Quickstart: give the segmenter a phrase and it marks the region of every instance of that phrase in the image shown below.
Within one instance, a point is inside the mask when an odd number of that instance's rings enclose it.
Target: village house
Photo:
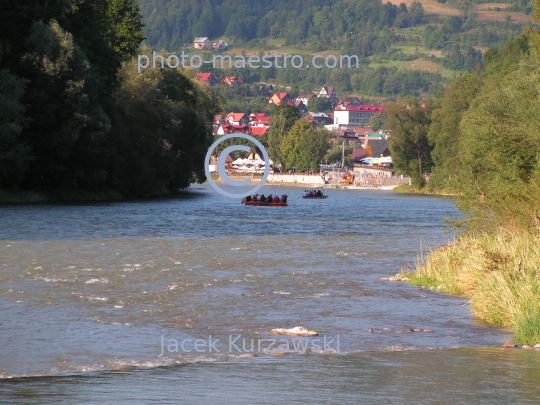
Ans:
[[[249,134],[251,128],[247,125],[240,125],[222,124],[224,125],[220,125],[216,133],[216,135],[220,135],[218,136],[234,133],[238,133]]]
[[[331,124],[331,120],[329,116],[321,112],[307,112],[303,117],[303,118],[316,125],[326,125]]]
[[[299,94],[295,99],[295,101],[302,101],[305,106],[307,106],[310,98],[317,97],[317,95],[313,94]]]
[[[333,87],[328,86],[324,86],[320,91],[318,95],[318,97],[321,97],[331,99],[331,101],[337,100],[337,96]]]
[[[264,117],[268,117],[268,114],[263,112],[254,112],[249,115],[250,126],[252,123],[259,120]]]
[[[339,137],[347,141],[351,141],[356,142],[360,141],[360,139],[356,131],[352,128],[340,128],[337,133],[338,137]]]
[[[267,127],[257,126],[254,126],[250,127],[250,134],[252,135],[259,136],[259,137],[264,135],[265,134],[266,134],[269,128]]]
[[[230,112],[225,118],[225,122],[232,125],[245,125],[249,124],[249,120],[248,116],[244,113],[238,113]]]
[[[251,147],[251,149],[247,159],[253,162],[253,161],[257,161],[260,160],[265,161],[264,155],[259,147]],[[265,150],[268,150],[268,147],[265,147]],[[272,164],[272,162],[269,163]]]
[[[212,44],[213,49],[227,49],[229,46],[227,42],[223,40],[219,40],[218,42]]]
[[[212,45],[208,37],[198,37],[193,41],[194,45],[194,48],[197,49],[210,48]]]
[[[250,125],[253,127],[269,127],[270,116],[262,116],[250,122]]]
[[[221,82],[231,88],[235,87],[235,86],[244,84],[244,82],[240,77],[234,76],[226,76]]]
[[[196,76],[198,79],[209,84],[210,86],[214,86],[220,82],[219,78],[213,74],[211,73],[197,73]]]
[[[301,115],[305,115],[308,111],[307,106],[304,102],[300,100],[296,100],[295,102],[294,100],[294,105],[297,107],[300,112]]]
[[[334,125],[341,126],[358,125],[362,122],[366,125],[368,124],[369,120],[374,114],[383,112],[383,107],[375,105],[358,105],[346,103],[339,103],[334,110]]]
[[[386,139],[376,138],[366,138],[363,142],[364,149],[366,150],[366,157],[383,157],[390,156],[390,151],[388,146],[388,142]]]
[[[276,92],[269,98],[268,103],[278,105],[283,104],[287,104],[292,103],[292,100],[288,93],[284,92]]]

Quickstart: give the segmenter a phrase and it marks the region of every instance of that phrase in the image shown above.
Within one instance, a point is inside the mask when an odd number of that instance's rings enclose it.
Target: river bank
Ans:
[[[15,191],[10,191],[0,190],[0,204],[34,204],[57,203],[82,202],[118,201],[126,200],[126,197],[112,190],[96,191],[77,190],[69,191],[61,190],[48,192],[23,190]]]
[[[277,177],[273,178],[270,175],[266,182],[266,186],[290,187],[294,187],[308,189],[314,188],[337,189],[366,190],[390,190],[395,186],[382,186],[378,187],[370,186],[360,186],[340,184],[324,184],[323,182],[309,181],[311,177],[320,177],[318,176],[301,176],[304,182],[295,181],[293,182],[283,180]],[[250,185],[255,185],[259,183],[261,179],[259,176],[255,177],[251,176],[238,176],[230,175],[229,177],[233,180],[238,181],[250,178]],[[220,184],[225,184],[221,178],[214,178],[215,183]],[[192,187],[196,185],[193,183]]]
[[[411,283],[424,286],[431,286],[443,291],[469,298],[472,312],[479,318],[491,324],[510,328],[513,332],[515,343],[532,346],[540,343],[540,237],[517,232],[506,232],[502,231],[495,235],[486,233],[468,234],[459,238],[452,244],[441,245],[437,249],[430,251],[425,263],[417,263],[416,271],[403,276],[411,278]]]
[[[402,193],[417,194],[430,195],[434,195],[446,197],[454,197],[456,194],[449,193],[442,190],[429,190],[425,187],[421,189],[417,187],[410,185],[404,184],[406,185],[401,185],[393,188],[392,192]]]

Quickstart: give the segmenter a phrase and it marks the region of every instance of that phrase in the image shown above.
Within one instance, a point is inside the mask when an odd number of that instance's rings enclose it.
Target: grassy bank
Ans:
[[[400,186],[396,187],[391,191],[400,193],[421,194],[430,195],[451,196],[455,195],[443,190],[430,190],[426,187],[420,188],[410,185],[405,184]]]
[[[438,289],[470,298],[471,309],[476,316],[492,324],[512,328],[517,344],[540,344],[540,237],[521,233],[505,233],[501,231],[498,235],[480,234],[472,234],[460,237],[454,244],[441,246],[437,249],[430,252],[426,261],[417,265],[416,272],[409,275],[413,283],[437,287]]]

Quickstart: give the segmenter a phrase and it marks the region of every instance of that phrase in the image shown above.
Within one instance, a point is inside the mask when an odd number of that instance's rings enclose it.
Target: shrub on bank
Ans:
[[[520,344],[540,344],[540,238],[524,233],[505,233],[501,231],[494,235],[485,233],[479,234],[468,234],[459,238],[453,245],[444,245],[430,252],[425,263],[419,263],[416,271],[412,276],[415,283],[437,284],[440,290],[469,297],[473,313],[480,318],[492,324],[511,328],[514,332],[516,342]]]

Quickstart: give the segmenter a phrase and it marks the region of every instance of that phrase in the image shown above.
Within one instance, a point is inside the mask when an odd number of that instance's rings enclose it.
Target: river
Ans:
[[[510,339],[509,331],[474,319],[465,299],[429,290],[421,290],[404,282],[383,282],[379,278],[394,275],[403,267],[411,267],[430,248],[454,239],[442,218],[458,215],[453,201],[430,196],[402,195],[385,191],[329,189],[327,200],[303,200],[302,189],[266,186],[261,192],[287,192],[289,207],[247,207],[202,185],[174,199],[84,204],[0,206],[0,404],[273,404],[277,403],[442,404],[537,404],[540,397],[540,351],[501,349],[501,344]],[[300,339],[270,334],[271,329],[303,326],[317,331],[320,335],[305,341],[311,349],[279,357],[268,346],[276,337],[293,352]]]

